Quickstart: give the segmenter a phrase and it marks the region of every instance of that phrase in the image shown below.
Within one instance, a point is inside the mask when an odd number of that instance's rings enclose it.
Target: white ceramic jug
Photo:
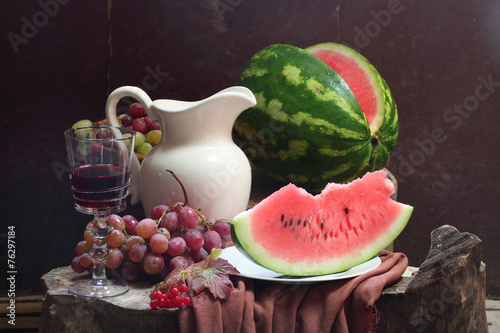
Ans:
[[[251,186],[251,171],[249,161],[241,149],[233,142],[231,134],[234,123],[240,113],[256,104],[255,97],[249,89],[237,86],[225,89],[201,101],[190,102],[165,99],[153,100],[139,87],[126,86],[115,89],[109,96],[106,105],[106,115],[108,123],[112,126],[119,126],[116,111],[116,106],[120,99],[127,96],[135,99],[143,105],[150,118],[160,122],[162,135],[161,139],[145,157],[141,165],[135,155],[132,163],[130,192],[132,205],[141,201],[146,215],[150,216],[151,209],[160,204],[172,205],[178,202],[185,202],[181,186],[167,170],[172,170],[183,184],[188,195],[190,205],[195,209],[199,209],[208,218],[231,219],[238,213],[247,209]]]

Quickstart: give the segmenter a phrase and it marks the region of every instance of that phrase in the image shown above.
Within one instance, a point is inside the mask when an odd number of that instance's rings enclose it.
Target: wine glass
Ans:
[[[106,237],[113,229],[112,224],[106,220],[108,215],[123,211],[126,207],[126,199],[128,195],[128,187],[130,183],[130,168],[132,155],[134,150],[135,132],[124,128],[104,126],[93,126],[68,129],[64,132],[69,162],[72,171],[70,176],[72,187],[75,209],[79,212],[95,216],[94,220],[87,225],[87,229],[94,238],[93,248],[89,252],[93,261],[93,269],[92,278],[75,282],[69,286],[69,291],[74,294],[89,297],[107,297],[120,295],[128,291],[129,287],[119,282],[107,279],[105,263],[109,254],[107,248]]]

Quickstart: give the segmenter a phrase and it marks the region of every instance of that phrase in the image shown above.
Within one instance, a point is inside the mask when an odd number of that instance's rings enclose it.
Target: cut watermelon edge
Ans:
[[[330,42],[325,42],[310,46],[304,49],[305,50],[314,55],[314,52],[329,50],[333,52],[338,52],[355,60],[360,68],[366,73],[373,90],[377,99],[377,110],[384,110],[384,92],[381,87],[379,80],[382,78],[380,74],[367,58],[354,50],[342,44]],[[369,125],[371,133],[373,136],[383,124],[384,116],[384,112],[379,111]]]
[[[275,205],[274,201],[281,200],[282,196],[287,196],[288,191],[297,191],[297,195],[305,197],[302,201],[311,198],[329,194],[339,189],[350,186],[358,191],[363,196],[368,189],[364,188],[366,183],[360,178],[349,184],[342,184],[330,183],[321,194],[313,195],[302,188],[289,184],[276,191],[264,199],[256,206],[235,216],[231,222],[231,235],[234,244],[243,255],[257,264],[279,273],[294,276],[308,276],[330,274],[343,271],[363,263],[371,259],[384,249],[399,236],[406,226],[413,212],[413,207],[396,201],[390,198],[395,188],[393,182],[387,178],[386,170],[380,170],[365,175],[366,181],[370,182],[374,181],[377,187],[372,190],[382,191],[395,211],[389,223],[380,226],[379,235],[365,244],[361,243],[352,243],[359,248],[351,252],[334,254],[329,259],[321,258],[315,263],[305,257],[301,261],[291,264],[289,260],[270,255],[267,243],[271,242],[269,249],[276,246],[273,237],[265,237],[256,242],[253,236],[245,237],[245,235],[251,235],[254,231],[252,224],[254,220],[261,220],[266,217],[259,217],[260,211],[256,209],[262,205],[265,207],[269,202]],[[337,246],[338,252],[341,248]]]
[[[261,245],[238,238],[236,234],[250,234],[249,224],[250,226],[249,211],[246,211],[239,214],[231,221],[231,236],[234,244],[241,254],[253,262],[268,269],[291,276],[313,276],[330,274],[344,271],[361,264],[371,259],[377,255],[389,245],[401,234],[408,222],[413,211],[413,207],[405,204],[399,203],[402,208],[400,213],[391,226],[391,230],[371,243],[364,249],[358,251],[352,255],[321,262],[316,264],[310,262],[296,263],[292,266],[286,261],[273,257],[269,257],[265,249]],[[304,274],[302,267],[307,267],[308,271],[313,273]],[[283,267],[283,269],[276,270],[276,267]]]

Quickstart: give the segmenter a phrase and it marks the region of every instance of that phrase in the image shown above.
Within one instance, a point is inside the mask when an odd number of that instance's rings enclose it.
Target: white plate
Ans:
[[[345,271],[337,273],[325,275],[304,277],[296,276],[288,276],[268,269],[251,261],[240,252],[235,246],[231,246],[222,250],[221,257],[229,261],[233,266],[237,268],[241,276],[249,278],[282,283],[287,284],[303,284],[328,281],[344,279],[358,276],[376,268],[380,265],[381,259],[377,256],[359,265],[353,267]]]

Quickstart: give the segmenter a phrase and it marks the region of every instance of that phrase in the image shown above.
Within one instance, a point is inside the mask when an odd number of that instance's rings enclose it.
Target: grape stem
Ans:
[[[156,284],[153,290],[150,294],[150,298],[154,291],[160,291],[165,294],[169,293],[174,287],[180,287],[181,284],[187,284],[187,280],[192,270],[189,269],[181,270],[176,269],[168,274],[168,276],[160,283]],[[194,265],[201,265],[202,262]]]
[[[172,170],[167,169],[166,171],[170,173],[180,185],[182,189],[185,200],[184,204],[187,205],[189,205],[189,202],[187,193],[185,189],[185,188],[182,183]]]
[[[169,172],[179,184],[181,186],[183,193],[185,202],[182,204],[178,203],[177,205],[170,207],[170,209],[164,211],[164,212],[157,222],[157,225],[159,225],[161,221],[167,212],[171,211],[175,211],[175,207],[190,206],[188,197],[187,192],[183,184],[180,180],[172,170],[167,169],[166,172]],[[200,214],[199,210],[201,209],[195,209],[195,211],[199,218],[202,222],[202,224],[206,224],[204,217]]]

